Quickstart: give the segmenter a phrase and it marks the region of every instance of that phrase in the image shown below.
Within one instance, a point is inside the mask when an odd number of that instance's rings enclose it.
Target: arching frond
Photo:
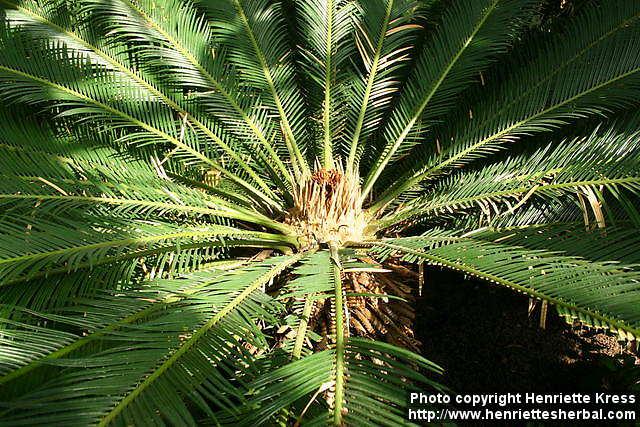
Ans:
[[[640,193],[640,153],[638,149],[639,133],[627,134],[611,129],[606,131],[598,131],[587,138],[581,138],[546,147],[532,154],[515,157],[500,163],[488,165],[477,171],[456,173],[432,187],[425,195],[413,199],[379,221],[380,227],[388,227],[403,221],[416,220],[428,216],[432,218],[442,214],[451,214],[455,212],[465,212],[471,209],[482,209],[489,216],[509,215],[528,202],[539,198],[560,199],[570,194],[574,196],[576,205],[582,196],[589,198],[597,197],[598,202],[603,200],[603,193],[610,192],[615,197],[621,189],[636,195]]]
[[[164,91],[178,98],[175,102],[168,102],[190,123],[204,131],[206,137],[216,140],[225,139],[224,132],[218,128],[208,129],[202,108],[218,117],[226,130],[238,137],[246,154],[259,159],[263,149],[268,160],[276,165],[279,172],[289,175],[277,152],[270,135],[273,126],[267,120],[260,104],[254,105],[250,97],[242,96],[238,84],[223,52],[214,42],[212,32],[205,20],[198,16],[197,11],[193,5],[179,1],[167,1],[160,3],[114,1],[88,3],[89,19],[102,26],[108,34],[116,34],[115,40],[124,47],[133,40],[138,44],[137,53],[142,60],[141,64],[148,73],[157,79],[172,84]],[[257,144],[246,145],[244,139],[255,140]],[[184,98],[175,89],[181,89],[188,97]]]
[[[94,220],[82,222],[67,220],[50,221],[23,216],[0,222],[0,231],[2,235],[0,250],[0,283],[5,284],[50,274],[56,272],[63,273],[116,262],[120,260],[158,255],[167,252],[174,252],[199,247],[209,251],[216,247],[233,247],[236,239],[239,245],[262,247],[279,246],[284,243],[278,235],[240,230],[225,226],[207,225],[179,227],[169,223],[146,221],[121,221],[113,219]],[[259,242],[264,239],[264,246]]]
[[[234,273],[221,274],[215,271],[196,272],[184,279],[158,283],[162,289],[176,294],[161,300],[164,309],[152,314],[149,309],[135,314],[140,321],[132,323],[131,315],[94,333],[94,337],[111,344],[106,348],[91,354],[79,354],[74,357],[56,358],[56,364],[62,368],[61,373],[42,387],[14,397],[8,405],[9,413],[5,413],[5,420],[13,422],[46,422],[52,425],[65,425],[69,422],[96,423],[104,425],[114,422],[125,425],[133,420],[153,419],[159,410],[166,422],[196,425],[185,404],[188,399],[207,413],[205,402],[211,399],[225,406],[243,397],[223,375],[229,369],[239,369],[250,373],[253,355],[244,346],[263,347],[266,343],[255,322],[278,307],[259,289],[301,258],[297,256],[275,258],[248,266]],[[77,406],[77,390],[92,396],[90,405]],[[120,310],[126,299],[118,297],[110,310]],[[44,399],[45,405],[30,405],[34,399]],[[104,362],[111,368],[104,373]],[[68,352],[68,346],[56,351]],[[47,364],[55,360],[49,355]],[[119,344],[124,339],[130,344]]]
[[[428,41],[420,54],[399,100],[385,127],[383,148],[378,151],[365,181],[362,198],[366,197],[382,171],[388,163],[404,153],[419,140],[420,133],[432,126],[434,122],[455,105],[456,96],[472,82],[477,73],[482,71],[494,60],[496,55],[504,51],[513,41],[521,20],[529,14],[532,1],[510,1],[490,0],[492,1],[457,2],[448,10],[432,39]]]
[[[249,221],[283,230],[279,224],[260,213],[172,181],[167,176],[161,177],[163,170],[155,170],[152,166],[134,159],[121,159],[119,153],[109,148],[99,148],[76,146],[72,153],[43,153],[32,147],[26,147],[15,144],[0,145],[3,169],[1,176],[6,178],[0,185],[0,204],[11,210],[32,210],[33,214],[56,214],[62,210],[75,208],[86,209],[91,207],[110,206],[110,215],[123,215],[147,218],[151,216],[156,218],[168,215],[184,215],[197,218],[207,216],[213,220],[224,218]],[[87,158],[82,158],[83,152]]]
[[[420,182],[495,152],[500,146],[526,135],[549,131],[576,119],[597,114],[606,115],[611,111],[625,106],[638,97],[640,69],[640,50],[637,45],[640,28],[638,4],[632,2],[621,1],[604,8],[588,9],[570,23],[564,31],[535,40],[491,77],[481,99],[458,113],[456,122],[460,124],[445,130],[438,138],[444,145],[441,154],[417,158],[416,169],[411,169],[380,197],[377,207]],[[590,67],[584,64],[599,64]]]
[[[429,378],[429,374],[441,372],[440,368],[418,355],[388,344],[356,338],[348,338],[344,354],[345,377],[341,421],[347,425],[406,425],[406,396],[408,392],[420,390],[445,391]],[[323,396],[330,395],[330,400],[336,399],[336,350],[325,350],[290,363],[260,378],[254,385],[262,389],[257,395],[253,404],[260,406],[261,410],[245,421],[247,425],[262,425],[282,407],[291,407],[291,416],[299,422],[310,425],[322,425],[335,424],[334,415],[322,402]],[[425,371],[424,375],[416,370]]]
[[[480,232],[456,239],[447,244],[426,250],[418,249],[406,245],[402,238],[372,244],[384,252],[397,252],[407,261],[421,260],[430,264],[457,270],[484,280],[508,287],[556,305],[561,313],[575,318],[588,325],[609,329],[619,334],[622,338],[637,339],[640,333],[640,318],[636,309],[640,295],[637,291],[640,283],[636,264],[622,265],[605,257],[598,257],[592,262],[579,257],[562,254],[564,247],[569,254],[574,243],[573,239],[553,242],[549,251],[544,242],[551,238],[558,238],[557,230],[536,228],[537,233],[528,233],[527,237],[535,242],[536,250],[521,244],[520,240],[527,228]],[[587,239],[591,248],[604,246],[612,242],[595,230],[589,237],[583,237],[583,244]],[[632,251],[637,252],[637,241],[628,233],[625,240],[617,240],[616,248],[630,247]]]

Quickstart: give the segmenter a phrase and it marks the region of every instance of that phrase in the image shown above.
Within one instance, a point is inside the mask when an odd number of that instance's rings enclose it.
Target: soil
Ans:
[[[620,344],[615,337],[578,326],[571,326],[558,316],[554,308],[549,306],[545,330],[540,327],[540,302],[529,316],[529,297],[498,286],[465,279],[460,275],[433,269],[427,269],[422,298],[417,301],[416,333],[423,344],[423,355],[446,370],[442,382],[458,393],[477,392],[576,392],[627,391],[637,386],[640,361],[626,343]]]

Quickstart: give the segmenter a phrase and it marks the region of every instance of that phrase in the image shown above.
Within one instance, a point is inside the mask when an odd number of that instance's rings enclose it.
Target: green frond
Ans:
[[[153,4],[143,1],[88,2],[89,18],[95,24],[102,25],[105,32],[116,35],[115,40],[125,48],[133,39],[137,44],[144,43],[136,51],[146,72],[157,80],[171,84],[164,90],[163,99],[177,112],[203,131],[205,135],[224,147],[226,137],[222,129],[210,127],[202,110],[213,113],[221,122],[225,130],[239,138],[243,152],[257,160],[263,155],[276,165],[280,173],[290,175],[269,138],[271,131],[263,113],[251,111],[262,109],[260,105],[252,105],[249,99],[240,96],[241,92],[226,61],[226,56],[214,45],[212,32],[205,20],[198,16],[197,11],[193,5],[180,1],[165,1]],[[187,94],[186,99],[176,93],[176,88],[182,88]],[[248,137],[259,143],[248,145],[243,140]],[[226,152],[234,159],[239,160],[231,150]],[[140,33],[146,35],[141,41]]]
[[[294,170],[298,173],[308,171],[309,167],[304,157],[305,149],[309,142],[304,121],[306,107],[296,80],[290,43],[282,29],[286,24],[280,2],[229,0],[219,2],[199,2],[211,20],[212,30],[229,63],[238,70],[238,83],[244,92],[254,90],[264,103],[262,114],[268,113],[278,119],[269,119],[271,131],[278,133],[282,130],[283,135],[275,135],[280,146],[285,146]]]
[[[512,227],[500,229],[500,241],[509,244],[517,244],[533,250],[545,249],[550,251],[583,258],[590,261],[603,262],[615,260],[616,264],[622,268],[629,268],[633,269],[640,265],[640,254],[637,250],[640,244],[637,229],[627,225],[609,226],[604,229],[585,229],[584,223],[533,224],[528,226]],[[478,239],[491,239],[495,236],[491,234],[483,233],[477,236]]]
[[[607,116],[614,110],[627,106],[638,98],[640,75],[640,49],[638,45],[640,26],[640,12],[635,2],[617,1],[606,7],[588,8],[568,24],[567,28],[555,34],[542,36],[532,42],[497,71],[486,77],[489,83],[483,89],[481,99],[464,107],[455,117],[456,126],[444,130],[437,137],[444,146],[441,153],[417,157],[418,162],[379,198],[378,206],[421,182],[495,152],[503,145],[514,141],[524,136],[549,131],[581,118],[596,115]]]
[[[575,192],[576,197],[567,196],[566,192],[561,198],[532,198],[512,212],[499,216],[492,215],[490,211],[474,209],[467,210],[465,216],[455,212],[449,215],[443,213],[439,215],[439,226],[446,226],[453,230],[466,230],[471,231],[486,227],[502,228],[517,227],[539,224],[580,223],[586,228],[598,227],[598,220],[594,214],[601,215],[600,222],[607,227],[619,224],[625,226],[632,225],[636,228],[639,224],[637,216],[637,199],[632,194],[625,194],[624,190],[616,193],[610,189],[610,196],[602,199],[597,199],[599,192],[594,190],[593,195],[597,198],[587,199]],[[415,224],[419,229],[425,224]],[[585,204],[580,202],[581,196]],[[590,187],[585,187],[590,191]]]
[[[159,410],[166,422],[184,425],[195,425],[195,420],[185,405],[187,400],[211,415],[204,402],[212,400],[226,408],[235,400],[242,399],[242,385],[232,385],[225,377],[226,373],[238,369],[250,375],[253,356],[243,345],[263,347],[267,344],[256,324],[259,319],[268,318],[279,307],[259,289],[300,259],[301,254],[255,263],[226,274],[214,270],[197,272],[180,279],[155,283],[159,290],[171,292],[158,303],[165,309],[152,312],[148,309],[135,314],[136,322],[130,316],[94,333],[92,342],[99,338],[107,347],[74,356],[59,358],[50,356],[46,363],[61,367],[60,373],[44,385],[12,398],[6,405],[5,420],[17,425],[27,422],[33,425],[84,425],[88,423],[125,425],[135,420],[152,420]],[[108,309],[120,312],[126,298],[118,297]],[[78,406],[78,395],[91,396],[91,403]],[[85,310],[95,315],[95,311],[81,306],[73,310]],[[37,399],[45,404],[32,405]],[[67,346],[60,350],[70,354]]]
[[[123,160],[117,151],[107,148],[93,148],[76,146],[72,155],[68,157],[58,154],[50,154],[15,144],[0,145],[3,182],[0,186],[0,205],[10,210],[30,210],[35,214],[46,214],[55,215],[69,209],[83,210],[91,207],[110,206],[109,215],[148,219],[152,217],[160,219],[169,215],[179,216],[184,215],[195,219],[206,217],[215,222],[225,219],[232,219],[251,222],[287,232],[285,227],[260,213],[171,181],[167,176],[161,177],[163,170],[155,170],[149,165],[134,159]],[[83,152],[87,154],[86,160],[81,158]]]
[[[579,197],[595,197],[604,204],[604,193],[610,193],[608,197],[616,197],[622,190],[634,195],[640,194],[640,152],[637,144],[640,134],[623,132],[613,129],[598,131],[587,137],[550,145],[533,153],[513,157],[502,162],[488,165],[476,171],[464,171],[453,174],[425,191],[424,195],[409,200],[393,212],[381,218],[377,223],[380,228],[390,227],[401,222],[418,221],[424,217],[436,221],[441,214],[464,213],[474,209],[483,211],[487,217],[508,216],[522,206],[540,199],[573,199],[574,203],[579,204]]]
[[[3,303],[12,306],[27,307],[36,311],[48,311],[67,306],[78,298],[98,298],[101,293],[135,288],[141,280],[144,273],[140,271],[142,266],[148,266],[132,256],[114,260],[105,260],[101,264],[79,269],[71,273],[63,271],[53,271],[49,274],[42,272],[35,273],[32,279],[26,280],[18,278],[2,286]],[[224,250],[212,251],[198,249],[184,250],[177,258],[175,252],[166,252],[158,256],[148,258],[150,271],[149,276],[157,274],[161,276],[190,270],[191,266],[198,263],[193,259],[205,261],[223,256]],[[174,259],[181,262],[170,262]]]
[[[512,42],[522,20],[531,13],[531,1],[525,0],[506,1],[496,0],[456,2],[449,8],[435,33],[422,50],[403,90],[399,100],[386,124],[383,136],[384,145],[376,154],[364,184],[362,199],[366,197],[387,164],[405,153],[420,140],[420,134],[431,127],[450,109],[454,106],[458,94],[471,84],[477,74],[487,68],[497,54],[504,52]]]
[[[6,318],[2,318],[3,348],[0,364],[0,384],[4,385],[40,367],[46,366],[47,362],[67,355],[90,343],[96,339],[124,325],[131,323],[148,315],[153,304],[150,299],[137,298],[123,299],[100,294],[94,296],[89,300],[83,300],[83,308],[87,309],[91,307],[93,311],[87,311],[87,316],[78,318],[17,308],[7,308]],[[37,318],[54,322],[62,329],[67,323],[76,328],[81,328],[89,332],[84,336],[63,330],[47,328],[33,324]],[[10,319],[17,316],[23,317],[27,315],[31,323]],[[113,309],[113,304],[117,304],[117,311]],[[103,308],[110,307],[109,311]]]
[[[320,252],[315,255],[329,257],[323,268],[330,267],[332,280],[322,282],[333,285],[333,300],[335,316],[335,332],[331,349],[309,355],[286,364],[261,377],[252,385],[257,391],[256,396],[248,401],[247,413],[252,412],[245,421],[248,425],[265,424],[283,408],[289,408],[291,415],[298,423],[346,425],[367,425],[374,422],[380,425],[394,425],[403,424],[406,401],[405,397],[408,390],[431,388],[441,391],[442,387],[427,377],[426,373],[440,373],[441,369],[417,354],[388,344],[351,337],[345,325],[344,290],[342,286],[340,255],[334,246],[328,251]],[[321,395],[332,404],[327,409],[322,402]]]
[[[262,200],[277,208],[277,203],[268,197],[273,193],[262,180],[235,152],[226,142],[216,137],[212,143],[203,141],[210,141],[208,132],[201,136],[202,132],[185,125],[184,120],[175,120],[173,111],[156,92],[150,92],[148,88],[131,81],[128,76],[112,71],[107,67],[93,61],[81,51],[74,51],[60,41],[33,39],[25,32],[15,29],[3,31],[2,42],[3,57],[0,63],[0,78],[4,83],[2,90],[7,102],[18,102],[41,105],[47,102],[66,107],[57,115],[66,119],[72,118],[81,123],[88,120],[104,122],[107,127],[131,130],[119,139],[119,143],[141,145],[158,144],[178,151],[172,157],[179,158],[187,157],[211,168],[218,170],[231,180]],[[255,188],[238,174],[223,167],[217,159],[221,157],[221,151],[228,156],[258,184],[266,194]],[[112,88],[105,92],[104,87]],[[53,69],[50,64],[57,64]]]
[[[346,340],[343,362],[344,377],[341,421],[346,425],[407,425],[406,414],[407,392],[421,390],[445,391],[442,387],[429,377],[442,372],[440,368],[415,353],[384,343],[352,337]],[[323,401],[337,399],[337,349],[330,349],[310,355],[287,364],[259,378],[253,385],[258,391],[255,397],[248,401],[248,408],[256,407],[260,409],[244,420],[246,425],[266,425],[281,408],[289,408],[292,418],[305,425],[335,425],[335,409],[328,409]]]
[[[265,247],[283,245],[282,237],[265,233],[240,230],[224,226],[208,225],[179,227],[169,223],[146,221],[127,221],[108,219],[81,222],[69,220],[48,221],[43,219],[34,220],[30,217],[15,217],[10,221],[6,220],[0,221],[0,231],[2,235],[0,250],[0,284],[4,285],[54,273],[65,273],[127,259],[161,255],[168,252],[175,252],[177,256],[184,249],[188,255],[190,249],[199,247],[209,253],[214,252],[216,247],[232,247],[237,238],[239,245],[254,245],[261,248],[259,241],[264,239]],[[197,265],[199,256],[192,260]]]
[[[39,368],[46,367],[48,361],[64,357],[106,336],[111,332],[148,317],[156,311],[165,309],[167,304],[182,300],[208,284],[202,281],[188,282],[163,293],[148,291],[123,294],[115,296],[105,292],[96,294],[83,298],[67,298],[66,301],[73,301],[79,305],[71,309],[63,306],[59,307],[60,312],[40,312],[9,305],[5,306],[3,322],[7,324],[3,329],[5,351],[0,362],[0,384],[6,384]],[[38,326],[34,319],[42,319],[54,322],[59,327],[67,324],[76,328],[80,328],[85,332],[80,334]],[[214,267],[207,272],[210,281],[216,275],[221,276],[230,268],[242,267],[246,261],[227,266],[223,265]],[[78,318],[70,316],[81,311],[83,316]],[[38,307],[36,303],[30,302],[29,307]],[[26,314],[31,323],[24,323]],[[16,316],[23,321],[11,320]]]
[[[345,98],[349,75],[345,70],[345,66],[355,52],[355,44],[351,41],[353,27],[356,17],[356,9],[351,2],[343,0],[330,0],[323,2],[306,0],[295,2],[295,8],[299,25],[298,29],[301,40],[301,52],[304,70],[310,83],[314,85],[312,105],[317,114],[320,125],[321,140],[318,144],[318,154],[325,168],[332,168],[334,164],[333,151],[335,141],[340,138],[344,125],[344,110],[348,105]]]
[[[299,358],[303,353],[307,354],[310,350],[307,342],[308,338],[308,325],[309,317],[317,300],[330,297],[329,292],[333,290],[333,274],[331,268],[329,252],[325,250],[314,252],[301,260],[299,265],[291,271],[296,277],[288,281],[279,292],[278,299],[288,306],[288,313],[290,313],[285,320],[285,324],[294,333],[282,343],[282,348],[295,358]]]
[[[380,124],[387,109],[394,96],[399,90],[400,73],[406,67],[417,40],[417,34],[420,27],[415,18],[417,6],[413,1],[382,0],[358,2],[360,19],[355,31],[355,41],[363,69],[358,71],[358,78],[354,79],[349,97],[352,106],[347,113],[347,144],[349,151],[346,169],[352,171],[364,148],[362,144],[368,139]]]
[[[406,245],[402,238],[371,243],[375,247],[384,252],[394,251],[409,262],[421,261],[451,269],[494,283],[505,286],[556,305],[562,314],[570,315],[588,325],[609,329],[626,339],[637,339],[640,335],[640,315],[636,308],[640,300],[640,277],[636,264],[623,265],[607,257],[600,257],[593,261],[563,253],[571,253],[573,238],[545,245],[544,241],[560,238],[552,227],[548,230],[537,228],[535,233],[528,233],[527,237],[537,242],[536,249],[521,244],[525,229],[517,229],[480,231],[438,247],[424,250]],[[591,248],[604,246],[612,243],[601,232],[595,231],[587,239]],[[631,251],[638,252],[636,239],[630,238],[631,233],[626,233],[626,239],[616,241],[617,248],[631,246]]]

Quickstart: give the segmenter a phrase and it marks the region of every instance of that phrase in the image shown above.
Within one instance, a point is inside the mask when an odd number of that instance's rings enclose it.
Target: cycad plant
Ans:
[[[633,112],[640,99],[640,2],[633,0],[558,2],[527,0],[2,0],[0,35],[0,315],[0,419],[3,425],[369,425],[404,424],[408,390],[438,391],[438,367],[415,352],[420,344],[411,336],[415,287],[406,277],[416,264],[450,269],[521,292],[556,307],[561,316],[633,340],[640,336],[640,216],[637,209],[640,190],[640,116]]]

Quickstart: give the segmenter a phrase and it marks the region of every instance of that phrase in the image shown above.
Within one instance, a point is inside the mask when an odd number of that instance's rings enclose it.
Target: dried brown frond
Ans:
[[[373,295],[357,296],[347,296],[346,301],[348,311],[349,329],[351,335],[384,341],[415,351],[420,351],[421,344],[415,337],[414,328],[415,312],[413,307],[414,297],[413,287],[407,285],[407,280],[415,281],[415,277],[402,270],[385,273],[353,272],[344,274],[343,280],[346,294],[376,294],[380,298]],[[331,304],[318,305],[311,316],[310,327],[324,337],[334,332],[332,309]],[[405,301],[385,297],[385,295],[403,298]],[[319,342],[318,347],[326,347],[327,341]]]

